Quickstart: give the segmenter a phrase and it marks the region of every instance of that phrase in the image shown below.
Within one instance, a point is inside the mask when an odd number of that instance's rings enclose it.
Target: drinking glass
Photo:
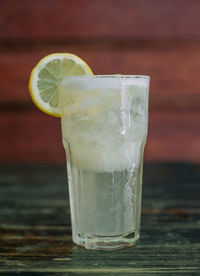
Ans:
[[[112,250],[134,245],[140,234],[141,201],[142,189],[143,153],[147,135],[148,119],[149,76],[123,75],[94,75],[90,76],[67,77],[63,80],[61,88],[60,105],[63,116],[61,120],[63,144],[66,152],[68,182],[69,188],[72,230],[73,242],[88,249]]]

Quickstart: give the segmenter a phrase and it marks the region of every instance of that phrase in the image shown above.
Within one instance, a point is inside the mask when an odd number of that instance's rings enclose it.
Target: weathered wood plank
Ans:
[[[164,37],[162,36],[175,37],[185,36],[187,37],[200,36],[200,29],[199,31],[200,20],[199,16],[200,10],[200,4],[198,0],[170,0],[162,2],[159,0],[104,0],[100,1],[96,0],[77,0],[79,1],[68,0],[66,5],[66,0],[41,0],[43,1],[25,0],[18,1],[8,0],[2,0],[0,3],[1,18],[0,25],[0,40],[18,39],[28,39],[32,38],[41,39],[51,38],[58,39],[80,37],[80,38],[97,37],[107,37],[111,38],[128,37]]]
[[[172,109],[164,110],[158,109],[150,110],[149,123],[149,131],[147,144],[145,153],[145,157],[148,161],[148,157],[152,156],[151,160],[169,160],[167,161],[186,160],[184,161],[190,160],[195,162],[199,162],[199,157],[198,159],[197,153],[200,149],[199,136],[200,138],[200,130],[198,121],[199,115],[199,111],[192,109],[184,109],[178,110]],[[197,136],[195,139],[193,135]]]
[[[90,49],[86,48],[78,49],[78,46],[70,47],[66,45],[66,47],[57,47],[53,49],[44,48],[43,50],[31,50],[25,49],[22,51],[0,51],[1,66],[0,71],[1,85],[0,89],[1,97],[0,102],[31,101],[28,92],[27,86],[30,73],[35,64],[44,56],[52,52],[72,52],[82,57],[91,67],[96,74],[112,74],[116,73],[129,74],[142,74],[151,76],[151,88],[152,102],[154,94],[156,99],[157,95],[168,95],[168,106],[172,100],[177,101],[176,97],[180,97],[182,103],[191,102],[190,95],[200,95],[199,83],[200,57],[200,44],[198,47],[188,46],[180,48],[168,48],[163,47],[159,48],[149,48],[143,49],[137,48],[123,49],[125,48],[112,49],[112,47],[105,49],[96,48]],[[199,99],[195,98],[194,102],[200,103]],[[169,97],[172,97],[171,101]]]
[[[112,74],[116,73],[129,74],[142,74],[151,76],[151,101],[153,106],[172,106],[176,107],[193,106],[200,106],[200,93],[199,82],[200,60],[200,43],[197,46],[187,45],[180,47],[151,47],[147,48],[133,47],[128,48],[124,47],[113,48],[111,44],[103,49],[99,46],[93,47],[66,46],[67,47],[53,47],[55,48],[46,47],[39,49],[22,48],[21,50],[15,50],[11,52],[7,50],[0,50],[0,57],[1,62],[0,73],[1,84],[0,91],[1,96],[0,101],[1,105],[6,104],[22,104],[27,102],[30,104],[31,100],[27,89],[29,76],[32,69],[39,60],[44,56],[53,52],[72,52],[83,58],[91,67],[95,74]]]
[[[0,132],[0,143],[1,147],[0,156],[0,161],[20,161],[65,162],[65,154],[61,139],[60,120],[49,116],[41,112],[34,106],[31,108],[20,113],[19,110],[9,111],[1,111],[0,122],[1,127]],[[147,143],[145,151],[145,160],[191,160],[196,162],[200,161],[199,151],[200,147],[199,142],[200,132],[199,123],[200,109],[182,109],[178,110],[174,109],[150,109],[149,127],[149,131]]]
[[[8,160],[19,161],[20,159],[26,161],[34,160],[38,160],[38,154],[42,157],[43,161],[54,160],[54,162],[64,161],[65,157],[64,152],[62,145],[61,133],[60,126],[60,121],[59,119],[48,116],[37,110],[33,106],[33,110],[28,110],[24,112],[20,112],[16,111],[12,112],[8,111],[4,113],[0,120],[1,129],[0,144],[4,146],[1,149],[1,157],[4,161]]]
[[[184,163],[160,163],[144,164],[144,183],[142,225],[141,238],[135,247],[112,252],[87,251],[72,244],[70,228],[65,221],[66,216],[64,203],[65,183],[64,175],[66,170],[64,165],[53,165],[21,164],[0,164],[0,194],[4,195],[0,200],[0,211],[6,201],[16,213],[11,215],[12,221],[9,221],[9,216],[3,219],[0,215],[0,273],[8,273],[24,275],[31,272],[35,275],[57,275],[97,275],[148,275],[197,274],[200,272],[199,255],[200,250],[199,237],[200,202],[198,196],[200,188],[199,183],[200,172],[199,167]],[[27,220],[25,214],[20,212],[25,208],[23,204],[19,205],[20,200],[27,200],[27,211],[31,219]],[[48,214],[43,212],[47,207],[51,209],[52,215],[51,224],[48,224]],[[38,215],[42,211],[44,216],[36,220],[32,213],[34,209]],[[55,198],[45,206],[41,202],[53,199],[53,193]],[[29,188],[27,189],[26,179],[30,179]],[[192,211],[193,205],[196,199],[195,210]],[[59,204],[58,196],[63,204]],[[61,207],[59,214],[56,210]],[[174,209],[178,205],[179,211]],[[12,199],[15,194],[16,200]],[[30,206],[28,204],[30,198]]]

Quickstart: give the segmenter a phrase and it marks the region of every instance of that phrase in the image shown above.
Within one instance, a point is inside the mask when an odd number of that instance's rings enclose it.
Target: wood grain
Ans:
[[[0,115],[0,123],[1,127],[0,140],[1,149],[0,154],[0,161],[16,161],[65,162],[64,150],[62,145],[59,119],[47,115],[34,108],[32,110],[28,109],[21,112],[19,110],[9,111],[2,111]],[[199,125],[200,109],[182,109],[178,110],[174,109],[152,109],[150,111],[148,139],[145,152],[145,160],[190,160],[196,162],[200,161],[199,157],[200,145],[199,143],[200,131]]]
[[[142,214],[141,237],[135,247],[111,252],[93,251],[85,250],[72,244],[71,237],[71,229],[68,194],[66,187],[66,173],[64,165],[30,164],[1,164],[0,169],[0,211],[0,273],[7,275],[20,275],[24,276],[31,272],[35,275],[70,275],[134,275],[196,275],[200,273],[199,255],[200,251],[199,236],[200,226],[198,222],[200,218],[199,185],[199,166],[192,165],[187,163],[147,163],[144,167],[143,204]]]
[[[23,0],[19,1],[11,0],[0,0],[0,39],[3,41],[11,39],[48,39],[79,38],[98,37],[121,38],[133,37],[138,38],[145,37],[161,37],[165,36],[172,37],[177,37],[184,36],[189,37],[200,36],[200,31],[199,27],[200,23],[200,2],[197,0],[170,0],[166,1],[154,0],[79,0],[75,1],[71,0],[66,1],[64,0],[43,0],[39,1],[29,0],[30,1]]]
[[[198,163],[200,160],[198,156],[200,149],[200,145],[199,141],[200,133],[199,123],[200,113],[199,109],[192,109],[186,108],[188,109],[175,110],[177,109],[156,109],[150,110],[149,127],[149,131],[147,144],[146,148],[145,155],[146,160],[169,160],[167,161],[186,160],[184,161],[190,160]]]
[[[72,52],[83,58],[91,67],[95,74],[112,74],[116,73],[129,74],[139,74],[151,76],[151,87],[150,92],[152,103],[160,103],[165,101],[168,106],[174,102],[180,102],[180,106],[188,105],[200,106],[200,90],[199,83],[200,61],[200,44],[194,45],[187,44],[180,47],[169,47],[157,46],[142,48],[132,46],[114,47],[111,45],[104,45],[103,49],[99,44],[94,47],[92,45],[84,46],[68,46],[67,43],[65,47],[44,47],[40,49],[23,48],[12,51],[6,50],[0,51],[0,58],[1,62],[0,73],[1,84],[0,89],[0,104],[13,103],[19,103],[31,102],[27,88],[29,76],[32,69],[39,60],[44,56],[53,52]]]
[[[0,58],[1,62],[0,71],[0,161],[37,161],[64,162],[65,158],[61,140],[59,121],[43,114],[33,106],[27,87],[30,73],[35,64],[45,55],[55,52],[72,52],[84,59],[91,67],[95,74],[139,74],[151,76],[150,99],[150,114],[149,135],[145,153],[145,160],[188,160],[200,163],[199,121],[200,97],[199,76],[200,68],[200,0],[170,0],[166,1],[154,0],[67,0],[43,0],[39,1],[29,0],[1,0],[0,5]]]
[[[12,112],[8,111],[2,114],[0,121],[1,128],[0,143],[2,145],[0,153],[0,160],[9,161],[25,161],[34,160],[43,161],[43,162],[52,160],[54,162],[63,162],[65,157],[64,152],[62,145],[61,132],[60,127],[60,123],[59,119],[49,116],[37,110],[37,108],[33,106],[33,110],[27,110],[24,112],[19,112],[19,110]]]

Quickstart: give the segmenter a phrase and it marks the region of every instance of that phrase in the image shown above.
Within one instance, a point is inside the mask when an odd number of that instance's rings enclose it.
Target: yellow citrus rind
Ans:
[[[44,83],[51,86],[50,88],[52,92],[52,97],[59,97],[58,92],[59,94],[59,86],[62,82],[62,78],[73,75],[74,76],[82,75],[93,75],[91,68],[82,59],[75,55],[70,53],[56,53],[43,57],[37,64],[33,69],[31,73],[28,86],[31,97],[35,105],[42,111],[52,116],[61,117],[61,113],[59,109],[59,105],[54,103],[54,106],[50,104],[50,100],[48,103],[48,100],[44,101],[44,97],[41,97],[42,93],[44,94],[47,89],[41,89],[39,83]],[[47,66],[51,63],[56,61],[60,63],[60,73],[62,71],[62,65],[67,72],[65,75],[60,74],[60,75],[53,71],[52,66],[51,67],[51,71],[47,70],[49,75],[53,79],[40,79],[40,73],[46,70]],[[70,63],[67,68],[66,63]],[[65,67],[63,66],[65,62]],[[55,86],[55,91],[53,90]],[[56,64],[55,67],[56,70]]]

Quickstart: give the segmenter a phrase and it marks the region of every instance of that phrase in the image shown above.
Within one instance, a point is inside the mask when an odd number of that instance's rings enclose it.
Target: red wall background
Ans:
[[[59,119],[44,114],[34,106],[29,96],[27,86],[30,73],[35,64],[45,55],[55,52],[70,52],[76,54],[85,60],[91,67],[95,74],[142,74],[151,76],[150,105],[149,134],[145,154],[145,160],[152,161],[163,160],[174,161],[178,160],[200,162],[200,14],[200,0],[170,0],[166,1],[154,0],[42,0],[0,0],[0,162],[24,161],[57,162],[64,162],[65,156],[61,141],[60,126]]]

